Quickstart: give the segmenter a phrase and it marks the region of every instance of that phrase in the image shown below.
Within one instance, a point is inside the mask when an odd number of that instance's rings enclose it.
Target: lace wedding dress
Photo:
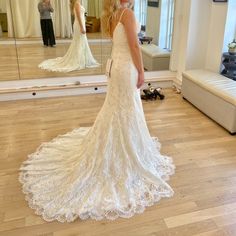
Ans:
[[[44,61],[38,65],[39,68],[55,72],[68,72],[76,70],[81,70],[81,69],[97,67],[99,66],[99,64],[94,58],[91,52],[88,42],[86,34],[82,34],[80,31],[80,26],[77,17],[75,17],[75,19],[73,29],[74,29],[73,38],[69,48],[65,55],[63,57],[59,57],[54,59],[49,59]],[[84,30],[85,28],[85,10],[83,6],[81,6],[81,11],[80,13]],[[75,16],[77,15],[74,12]]]
[[[173,189],[165,182],[174,172],[174,166],[170,157],[165,156],[160,153],[160,144],[157,138],[151,138],[146,124],[139,91],[136,87],[137,81],[137,71],[133,63],[122,23],[118,23],[113,35],[113,64],[110,78],[108,78],[108,91],[103,107],[99,113],[93,126],[86,128],[78,128],[64,135],[60,135],[50,142],[42,144],[35,153],[31,154],[28,159],[22,165],[20,169],[20,180],[23,185],[23,190],[30,207],[36,210],[36,214],[41,215],[47,221],[57,220],[61,222],[71,222],[78,218],[85,219],[90,218],[98,220],[107,219],[113,220],[119,217],[129,218],[136,213],[142,213],[147,206],[151,206],[163,197],[169,197],[173,195]]]

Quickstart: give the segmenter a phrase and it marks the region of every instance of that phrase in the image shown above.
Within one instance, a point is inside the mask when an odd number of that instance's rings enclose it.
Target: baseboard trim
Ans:
[[[54,97],[69,96],[74,96],[86,94],[90,94],[105,93],[107,85],[107,78],[103,75],[94,75],[90,76],[71,77],[59,78],[52,78],[31,80],[13,81],[0,82],[0,101],[10,101],[17,100],[34,99]],[[173,82],[177,75],[173,72],[167,71],[162,71],[160,72],[145,72],[145,83],[144,87],[151,85],[155,87],[169,88],[173,86]]]

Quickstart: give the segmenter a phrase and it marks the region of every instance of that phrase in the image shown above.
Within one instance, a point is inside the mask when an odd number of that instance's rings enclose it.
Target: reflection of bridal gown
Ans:
[[[65,55],[63,57],[59,57],[54,59],[50,59],[46,60],[39,64],[39,68],[51,71],[60,72],[68,72],[76,70],[79,70],[87,68],[98,67],[99,65],[95,59],[94,58],[89,47],[89,46],[86,34],[82,34],[80,31],[80,26],[77,17],[75,17],[75,20],[73,28],[74,30],[73,39],[69,48]],[[81,5],[81,12],[80,12],[82,23],[85,30],[85,20],[84,13],[85,15],[85,10]]]
[[[99,113],[93,126],[88,128],[78,128],[64,135],[59,136],[50,142],[42,144],[35,153],[31,154],[28,160],[23,163],[21,167],[20,180],[23,185],[23,189],[30,206],[47,221],[57,220],[61,222],[71,222],[77,218],[86,219],[90,217],[97,220],[121,217],[127,218],[144,211],[145,207],[152,205],[163,197],[169,197],[173,195],[173,189],[165,182],[174,171],[174,166],[170,157],[160,154],[160,144],[157,139],[150,136],[146,123],[140,98],[139,91],[136,87],[137,81],[137,71],[132,61],[123,24],[119,22],[113,34],[113,64],[111,72],[111,76],[108,80],[108,91],[103,107]]]

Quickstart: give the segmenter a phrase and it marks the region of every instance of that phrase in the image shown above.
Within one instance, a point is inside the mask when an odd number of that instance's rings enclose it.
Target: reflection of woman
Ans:
[[[51,47],[56,44],[55,42],[55,38],[53,29],[53,25],[51,17],[51,12],[55,11],[54,10],[51,5],[50,0],[43,0],[38,4],[38,8],[40,15],[40,20],[43,42],[45,46],[49,46],[50,45]]]
[[[160,200],[160,198],[172,196],[173,191],[166,181],[174,171],[174,166],[170,158],[160,153],[160,142],[150,136],[144,116],[139,90],[144,81],[144,73],[137,36],[137,27],[133,11],[126,7],[127,0],[105,0],[103,21],[105,26],[104,31],[110,35],[113,39],[111,76],[108,80],[108,89],[106,98],[103,106],[91,128],[79,128],[59,137],[48,143],[42,144],[40,148],[22,165],[20,179],[23,184],[23,189],[31,206],[48,221],[57,220],[62,222],[74,220],[78,217],[85,219],[90,217],[97,220],[106,219],[115,219],[119,217],[129,218],[135,214],[143,212],[145,208]]]
[[[85,29],[85,8],[81,5],[79,0],[70,0],[72,12],[75,16],[74,27],[73,25],[74,32],[73,39],[71,44],[65,56],[57,58],[44,61],[39,65],[40,68],[52,71],[63,72],[68,72],[81,69],[100,66],[94,58],[89,47]]]

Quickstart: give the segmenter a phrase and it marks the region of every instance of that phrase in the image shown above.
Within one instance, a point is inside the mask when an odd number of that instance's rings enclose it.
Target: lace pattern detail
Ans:
[[[126,39],[122,24],[118,24],[113,38],[116,42],[115,46],[121,49],[118,54],[113,55],[114,62],[108,82],[108,90],[104,104],[97,117],[93,126],[89,128],[79,128],[58,137],[47,143],[43,143],[21,166],[19,179],[23,186],[23,190],[30,207],[35,209],[36,214],[41,215],[45,221],[57,220],[61,222],[71,222],[78,218],[84,219],[91,218],[97,220],[106,219],[113,220],[119,217],[129,218],[138,213],[142,213],[147,206],[151,206],[163,197],[169,197],[173,196],[173,190],[166,182],[173,173],[175,168],[171,158],[160,153],[161,146],[157,138],[151,137],[146,123],[139,92],[136,87],[137,79],[137,72],[130,58],[130,52],[123,48],[128,46],[123,43]]]
[[[170,157],[165,156],[155,153],[155,157],[154,162],[150,163],[146,170],[143,168],[141,173],[131,164],[129,159],[125,156],[125,163],[118,159],[115,165],[116,169],[112,175],[106,167],[101,171],[94,173],[88,167],[89,161],[84,159],[79,164],[70,154],[71,146],[64,149],[69,143],[78,144],[82,144],[85,136],[89,133],[89,128],[78,128],[69,133],[59,136],[48,143],[44,143],[38,148],[36,152],[30,155],[27,161],[22,164],[19,179],[23,186],[23,191],[26,195],[26,199],[32,209],[35,209],[35,213],[42,216],[44,220],[49,221],[57,220],[60,222],[72,222],[77,218],[86,219],[91,218],[97,220],[106,219],[113,220],[119,217],[128,218],[137,213],[142,213],[147,206],[151,206],[163,197],[172,197],[173,191],[164,181],[168,180],[170,175],[174,174],[174,166]],[[155,145],[157,151],[161,145],[155,137],[152,141]],[[60,151],[63,150],[63,155]]]

